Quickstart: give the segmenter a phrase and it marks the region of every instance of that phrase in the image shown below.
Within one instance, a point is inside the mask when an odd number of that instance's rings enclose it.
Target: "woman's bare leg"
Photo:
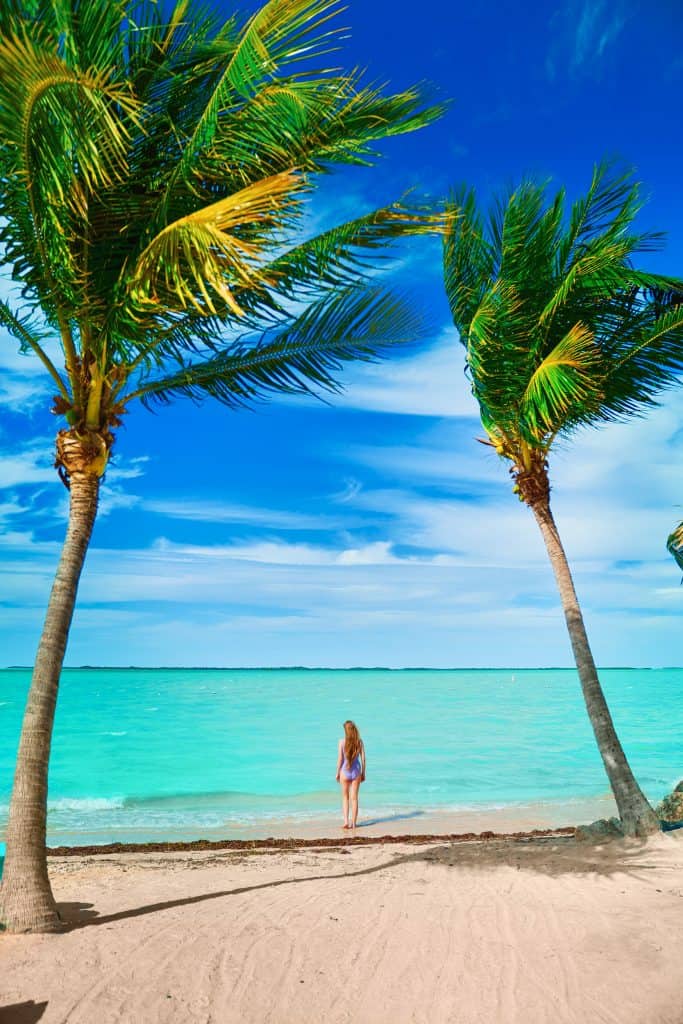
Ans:
[[[342,791],[342,804],[344,823],[343,827],[349,827],[349,790],[351,783],[342,776],[340,780],[340,783]]]
[[[359,796],[360,778],[357,778],[350,783],[350,792],[351,814],[352,827],[355,829],[357,823],[358,813],[358,802]]]

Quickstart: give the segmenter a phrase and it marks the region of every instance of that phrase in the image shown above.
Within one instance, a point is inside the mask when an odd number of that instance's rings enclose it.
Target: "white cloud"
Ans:
[[[410,356],[385,360],[379,363],[366,365],[354,365],[347,370],[343,379],[345,390],[342,396],[330,399],[336,407],[415,416],[452,417],[472,417],[478,419],[478,408],[464,373],[464,350],[458,341],[454,327],[447,327],[440,334],[431,347]]]
[[[196,496],[154,498],[142,484],[130,495],[123,488],[146,472],[146,458],[117,462],[108,473],[102,496],[102,512],[134,507],[148,528],[173,536],[174,520],[225,526],[221,544],[185,543],[161,539],[149,547],[106,548],[108,531],[97,533],[82,582],[70,660],[177,661],[188,663],[448,664],[487,663],[569,664],[571,657],[552,575],[540,535],[529,511],[513,499],[505,464],[474,440],[481,430],[462,369],[462,349],[445,335],[441,345],[401,361],[354,368],[356,382],[342,406],[403,414],[400,445],[370,443],[322,451],[342,482],[336,494],[306,496],[320,505],[321,513],[237,503],[218,495],[208,502]],[[671,634],[683,610],[677,570],[664,551],[664,540],[683,502],[683,392],[675,392],[646,420],[580,434],[552,459],[553,504],[600,661],[656,664],[659,652],[672,650]],[[8,531],[0,536],[0,600],[29,608],[22,630],[35,639],[61,545],[30,531],[46,524],[45,501],[33,515],[31,491],[49,481],[64,508],[66,495],[53,474],[51,441],[34,440],[0,457],[1,517]],[[114,617],[130,603],[138,620]],[[311,532],[291,542],[282,536],[293,530]],[[201,538],[204,531],[183,529],[182,536]],[[247,541],[230,527],[249,526]],[[117,628],[125,629],[125,654],[121,642]]]
[[[38,406],[47,406],[49,399],[49,389],[44,382],[37,383],[33,377],[27,377],[5,374],[0,380],[0,405],[18,413],[26,414],[31,412]]]
[[[44,366],[33,353],[22,353],[19,348],[19,342],[0,327],[0,370],[3,374],[10,373],[23,378],[38,377],[46,373]]]
[[[1,522],[17,515],[25,515],[29,510],[27,507],[22,505],[16,500],[10,496],[9,500],[0,502],[0,522]]]
[[[570,663],[570,654],[549,566],[533,533],[538,559],[520,569],[514,552],[498,551],[484,561],[450,552],[403,558],[390,541],[332,548],[272,541],[247,545],[183,545],[164,541],[147,548],[121,550],[92,547],[82,582],[69,661],[92,661],[239,664],[289,663],[326,664],[449,664]],[[662,573],[653,589],[651,575],[640,567],[608,577],[603,565],[583,564],[578,577],[589,624],[610,640],[616,622],[621,624],[621,658],[617,658],[608,642],[597,642],[598,657],[605,650],[615,660],[637,661],[641,634],[625,625],[648,617],[649,660],[656,660],[657,643],[683,611],[683,589],[670,586]],[[14,534],[0,561],[0,595],[35,610],[25,626],[34,639],[59,552],[59,543],[36,543],[30,535]],[[138,610],[140,626],[125,625],[125,645],[111,629],[111,610],[130,603]],[[98,633],[97,659],[84,623],[92,629],[100,621],[106,636]],[[487,523],[481,522],[477,543],[485,543]]]
[[[311,515],[294,511],[264,508],[202,499],[186,499],[146,499],[143,504],[144,510],[170,518],[200,522],[234,524],[242,524],[266,527],[271,530],[322,530],[342,526],[343,520],[323,515]]]
[[[128,459],[123,463],[116,457],[112,461],[107,468],[106,479],[110,482],[141,477],[145,472],[146,466],[149,461],[149,456],[139,456]]]
[[[104,483],[101,487],[98,506],[98,515],[101,517],[110,515],[114,511],[139,507],[141,500],[139,496],[125,492],[121,488]],[[65,503],[64,512],[64,517],[68,516],[68,508]]]
[[[19,447],[18,451],[11,453],[0,453],[0,489],[13,488],[20,486],[39,483],[52,482],[56,480],[56,472],[53,465],[54,459],[54,450],[50,441],[43,442],[34,440]]]
[[[243,544],[237,543],[222,545],[179,545],[162,538],[155,542],[154,550],[170,558],[242,561],[272,565],[307,566],[332,566],[413,564],[419,562],[426,564],[444,564],[443,561],[436,563],[432,555],[422,559],[414,557],[401,558],[394,553],[392,542],[380,541],[356,547],[337,548],[284,542],[279,540],[266,540]]]

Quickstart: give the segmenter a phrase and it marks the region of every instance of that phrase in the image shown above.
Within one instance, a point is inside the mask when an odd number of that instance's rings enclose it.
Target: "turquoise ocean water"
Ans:
[[[604,795],[609,789],[586,716],[574,670],[488,670],[484,671],[79,669],[63,672],[51,761],[48,838],[51,845],[244,835],[246,828],[267,837],[277,819],[308,820],[338,813],[338,789],[334,781],[336,750],[344,718],[353,717],[361,728],[368,754],[368,778],[362,800],[365,815],[387,816],[446,809],[482,809],[540,802],[563,804]],[[621,738],[641,785],[652,800],[659,800],[683,774],[683,669],[639,670],[609,669],[600,674]],[[0,671],[0,839],[5,821],[20,725],[30,673],[20,669]]]

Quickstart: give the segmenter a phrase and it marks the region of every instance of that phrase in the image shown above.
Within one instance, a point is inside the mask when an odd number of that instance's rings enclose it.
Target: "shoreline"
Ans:
[[[414,837],[489,836],[551,834],[553,830],[568,831],[601,818],[609,818],[618,813],[611,797],[604,797],[464,808],[421,808],[413,806],[388,809],[362,808],[355,836],[355,842],[404,839],[410,843]],[[339,843],[351,837],[342,830],[340,811],[327,811],[307,816],[289,815],[223,821],[210,826],[190,822],[184,827],[125,826],[121,823],[116,827],[74,827],[70,829],[51,829],[48,822],[47,850],[125,848],[136,850],[147,849],[249,848],[253,844],[271,843],[283,848],[292,843]],[[4,833],[0,828],[0,856],[3,852]]]
[[[489,830],[481,832],[427,834],[413,833],[403,835],[389,834],[374,836],[341,835],[337,837],[299,838],[292,837],[243,840],[208,840],[202,839],[190,841],[135,843],[113,843],[103,845],[47,847],[47,857],[85,857],[124,853],[134,854],[179,852],[188,853],[218,850],[232,850],[240,852],[258,849],[280,851],[299,849],[327,849],[343,846],[392,845],[427,845],[440,842],[457,843],[492,841],[511,841],[552,837],[573,838],[577,826],[570,825],[553,829],[536,829],[526,832],[497,833]]]

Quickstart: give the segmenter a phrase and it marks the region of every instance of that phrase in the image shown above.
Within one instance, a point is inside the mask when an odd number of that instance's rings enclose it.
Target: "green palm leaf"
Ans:
[[[269,0],[248,22],[235,45],[229,40],[225,66],[193,128],[191,135],[183,146],[181,158],[164,194],[164,204],[168,203],[171,190],[178,179],[188,181],[199,154],[212,144],[216,135],[221,114],[252,95],[258,86],[289,62],[305,59],[314,59],[329,46],[329,32],[318,32],[332,15],[332,11],[339,9],[338,0]]]
[[[669,536],[667,540],[667,549],[675,560],[679,568],[683,569],[683,521],[678,526]]]
[[[356,282],[375,267],[378,259],[388,258],[387,242],[404,236],[439,233],[444,230],[445,218],[433,208],[410,207],[400,202],[377,210],[358,218],[334,227],[295,246],[262,267],[262,272],[284,296],[293,297],[324,287],[344,286]]]
[[[94,66],[84,70],[70,66],[54,52],[53,44],[45,32],[37,31],[30,36],[26,30],[21,30],[0,40],[0,129],[4,145],[13,149],[18,173],[22,174],[31,188],[38,174],[44,190],[39,198],[63,202],[70,197],[64,178],[65,163],[61,146],[73,152],[84,184],[92,189],[108,186],[127,170],[127,152],[139,106],[128,84],[117,82],[114,68],[108,63],[103,67]]]
[[[334,0],[272,0],[248,20],[235,15],[225,20],[180,0],[165,10],[153,0],[95,0],[85,5],[66,0],[9,0],[0,13],[0,169],[5,185],[0,195],[0,243],[34,317],[38,309],[62,343],[71,419],[79,424],[101,399],[103,422],[123,395],[138,390],[139,376],[172,368],[197,353],[218,353],[231,346],[234,332],[259,331],[290,320],[291,301],[307,305],[372,273],[383,243],[407,234],[439,230],[439,219],[429,211],[398,204],[363,216],[312,239],[302,239],[302,199],[319,174],[341,163],[370,161],[376,141],[429,123],[443,108],[428,104],[423,86],[395,93],[363,83],[357,70],[346,74],[325,69],[322,55],[342,39]]]
[[[178,371],[161,378],[145,382],[129,399],[140,397],[146,405],[153,401],[166,403],[179,396],[189,397],[195,400],[211,396],[232,407],[239,407],[274,392],[319,395],[321,390],[333,392],[340,390],[336,377],[344,362],[350,360],[373,361],[389,347],[414,341],[421,333],[421,318],[407,301],[378,289],[351,287],[345,290],[338,290],[312,304],[302,313],[280,328],[267,332],[254,343],[238,342],[218,354],[183,365]]]
[[[87,272],[78,257],[81,226],[89,195],[123,182],[126,176],[128,147],[136,127],[139,108],[128,83],[118,83],[112,65],[82,69],[70,66],[56,51],[46,27],[38,25],[30,32],[21,26],[0,41],[0,163],[6,185],[0,203],[0,214],[4,219],[0,234],[16,276],[32,289],[52,322],[58,322],[57,306],[62,308],[64,317],[70,319],[84,300],[83,291]]]
[[[564,190],[548,200],[546,186],[529,181],[494,201],[487,218],[479,211],[473,190],[461,188],[447,205],[450,218],[444,246],[445,285],[454,321],[466,349],[474,392],[487,415],[487,431],[518,439],[516,457],[508,444],[509,458],[528,459],[529,446],[544,452],[554,439],[583,425],[621,418],[655,403],[662,388],[672,385],[683,370],[683,307],[666,308],[652,296],[666,289],[680,295],[680,281],[643,271],[634,265],[634,257],[660,243],[661,235],[634,232],[633,221],[641,207],[638,186],[629,174],[610,174],[607,165],[596,167],[588,193],[565,214]]]
[[[564,425],[571,419],[572,411],[578,407],[584,410],[599,406],[601,395],[601,354],[591,330],[581,323],[576,323],[536,367],[529,380],[522,401],[520,411],[534,437],[541,439],[556,431],[558,424]]]
[[[623,317],[623,329],[616,338],[610,352],[610,363],[605,375],[605,395],[601,408],[603,418],[612,419],[636,413],[656,403],[656,396],[663,389],[676,385],[683,370],[683,303],[659,312],[651,299],[642,299],[633,301],[630,312]]]

